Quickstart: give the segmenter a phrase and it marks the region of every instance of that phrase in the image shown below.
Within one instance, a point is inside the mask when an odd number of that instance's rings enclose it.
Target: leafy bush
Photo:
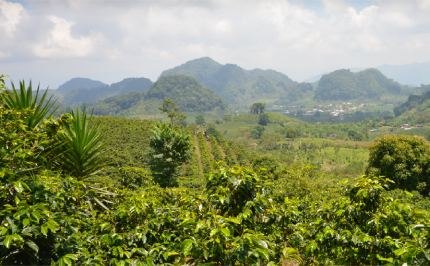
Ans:
[[[375,139],[374,143],[369,147],[369,163],[366,172],[369,175],[380,175],[389,177],[396,183],[391,187],[410,190],[419,190],[426,195],[430,192],[430,145],[423,137],[402,135],[398,136],[394,135],[386,135],[379,138]]]

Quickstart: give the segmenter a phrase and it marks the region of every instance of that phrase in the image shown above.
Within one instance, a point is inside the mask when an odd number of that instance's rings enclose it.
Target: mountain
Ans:
[[[62,97],[62,102],[70,105],[83,102],[92,103],[108,97],[119,95],[123,95],[133,91],[137,91],[142,92],[146,90],[150,87],[152,83],[149,79],[145,78],[126,78],[120,82],[114,83],[110,85],[103,85],[98,87],[92,88],[75,88],[71,90],[64,94],[64,97]]]
[[[72,79],[59,86],[56,91],[57,92],[63,94],[64,94],[76,88],[94,88],[107,85],[102,82],[94,80],[92,80],[88,78],[72,78]]]
[[[422,84],[430,84],[430,75],[427,73],[430,73],[430,61],[428,62],[419,63],[415,63],[400,65],[391,65],[385,64],[375,67],[374,68],[379,70],[383,75],[400,83],[401,84],[413,86],[419,86]],[[330,72],[324,72],[324,73],[317,75],[311,77],[303,81],[313,83],[319,81],[321,77]],[[351,68],[350,70],[353,72],[358,72],[363,70],[366,68]]]
[[[264,70],[258,69],[250,70],[246,70],[234,64],[220,64],[208,57],[196,59],[171,69],[162,72],[161,77],[174,74],[180,74],[194,77],[200,82],[211,89],[217,94],[231,104],[248,104],[252,102],[268,99],[276,99],[281,95],[287,93],[288,90],[297,86],[297,82],[293,81],[287,76],[279,72],[272,70]]]
[[[133,91],[145,91],[152,85],[152,81],[149,79],[145,78],[141,77],[143,78],[127,78],[119,82],[111,84],[109,89],[112,91],[118,91],[118,95],[123,95]]]
[[[329,100],[340,100],[363,99],[376,99],[387,93],[392,94],[400,94],[402,91],[402,86],[398,83],[391,80],[386,77],[377,69],[368,69],[355,73],[351,72],[350,70],[342,69],[322,76],[315,91],[314,99],[326,101]]]
[[[180,109],[180,112],[192,113],[196,112],[199,113],[216,112],[219,117],[228,109],[227,103],[222,98],[207,87],[202,84],[195,78],[184,75],[168,75],[161,77],[154,83],[150,87],[145,93],[137,92],[132,92],[125,95],[119,95],[101,100],[99,104],[94,109],[94,114],[109,115],[113,115],[118,114],[131,117],[140,117],[146,115],[160,114],[158,108],[165,99],[169,98],[175,102]]]
[[[407,85],[418,86],[421,84],[430,84],[430,61],[422,63],[414,63],[402,65],[389,65],[385,64],[377,67],[383,74],[390,78],[394,79],[400,83]]]

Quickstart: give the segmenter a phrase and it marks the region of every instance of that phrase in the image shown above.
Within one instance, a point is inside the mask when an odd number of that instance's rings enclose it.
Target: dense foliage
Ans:
[[[99,104],[94,107],[94,115],[112,116],[130,108],[136,104],[143,99],[143,92],[134,91],[123,95],[119,95],[105,98],[99,102]]]
[[[428,195],[430,191],[430,145],[423,137],[402,135],[398,136],[394,135],[387,135],[377,139],[369,148],[369,164],[366,172],[372,175],[382,175],[388,177],[394,181],[393,187],[411,190],[417,190],[421,192],[425,195]]]
[[[181,156],[178,160],[158,155],[165,151],[168,156],[192,147],[191,131],[175,125],[116,118],[100,118],[99,130],[106,134],[97,153],[107,150],[105,160],[111,164],[79,181],[69,169],[61,169],[62,156],[58,149],[58,134],[67,134],[67,125],[79,125],[77,115],[42,120],[33,127],[26,127],[26,118],[34,114],[34,109],[17,110],[1,105],[0,109],[0,181],[0,265],[191,265],[284,265],[300,263],[304,265],[374,265],[378,264],[401,265],[426,265],[430,263],[430,250],[429,199],[402,189],[390,190],[393,176],[379,177],[371,174],[342,182],[312,166],[282,165],[273,158],[251,154],[233,142],[228,143],[222,138],[217,139],[228,168],[220,163],[202,179],[198,176],[178,177],[177,187],[162,187],[153,182],[162,176],[160,171],[146,169],[146,163],[161,159],[168,163],[175,160],[178,175],[191,164],[215,153],[215,141],[202,140],[203,148],[208,150],[198,158]],[[152,147],[151,156],[145,154],[147,147]],[[420,152],[430,155],[426,148]],[[97,130],[97,124],[88,123]],[[175,143],[181,144],[173,151]]]

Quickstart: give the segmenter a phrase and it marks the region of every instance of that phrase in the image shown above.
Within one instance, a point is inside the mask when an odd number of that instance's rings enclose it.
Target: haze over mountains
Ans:
[[[386,100],[406,101],[407,95],[418,92],[425,92],[420,88],[413,90],[387,77],[377,69],[368,69],[359,71],[339,70],[323,75],[318,82],[313,84],[296,82],[284,74],[273,70],[264,70],[260,69],[246,70],[234,64],[221,64],[208,57],[205,57],[189,61],[179,66],[163,71],[155,83],[146,78],[127,78],[119,82],[108,85],[102,82],[84,78],[75,78],[68,81],[52,92],[57,96],[62,103],[69,105],[79,105],[85,102],[96,105],[95,114],[135,116],[153,114],[158,114],[157,104],[167,98],[172,98],[186,112],[215,112],[218,116],[228,109],[227,103],[231,109],[246,111],[251,104],[257,101],[284,105],[312,101],[316,102],[360,100],[378,100],[382,97]]]
[[[430,84],[430,61],[428,62],[418,63],[414,63],[402,65],[390,65],[386,64],[375,67],[377,69],[383,74],[387,77],[396,81],[404,85],[418,86],[422,84]],[[319,81],[322,76],[331,72],[325,72],[318,75],[309,78],[304,80],[303,82],[308,82],[313,83]],[[358,72],[366,68],[351,68],[350,70],[353,72]]]

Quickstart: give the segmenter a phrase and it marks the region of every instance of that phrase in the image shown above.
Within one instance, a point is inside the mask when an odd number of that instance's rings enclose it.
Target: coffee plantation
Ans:
[[[366,175],[345,179],[329,174],[312,165],[281,164],[268,155],[260,156],[241,145],[211,135],[207,141],[203,136],[181,126],[151,121],[108,117],[94,117],[79,109],[54,119],[49,115],[39,120],[40,112],[46,105],[42,102],[33,106],[24,106],[13,99],[33,100],[32,94],[2,90],[0,104],[0,179],[0,265],[360,265],[428,265],[430,261],[430,201],[425,193],[430,180],[410,164],[402,163],[402,156],[396,157],[395,165],[404,165],[407,175],[401,179],[404,184],[419,178],[418,185],[426,189],[410,190],[411,186],[396,185],[400,177],[380,174],[391,173],[384,164],[397,142],[391,139],[376,139],[370,151],[371,163]],[[428,144],[424,139],[411,136],[401,136],[403,142]],[[422,153],[420,158],[428,158],[429,149],[417,147]],[[28,92],[33,88],[21,84],[21,92]],[[414,152],[410,152],[406,162],[413,161]],[[166,141],[163,134],[169,134],[170,141]],[[163,157],[161,151],[169,151]]]

